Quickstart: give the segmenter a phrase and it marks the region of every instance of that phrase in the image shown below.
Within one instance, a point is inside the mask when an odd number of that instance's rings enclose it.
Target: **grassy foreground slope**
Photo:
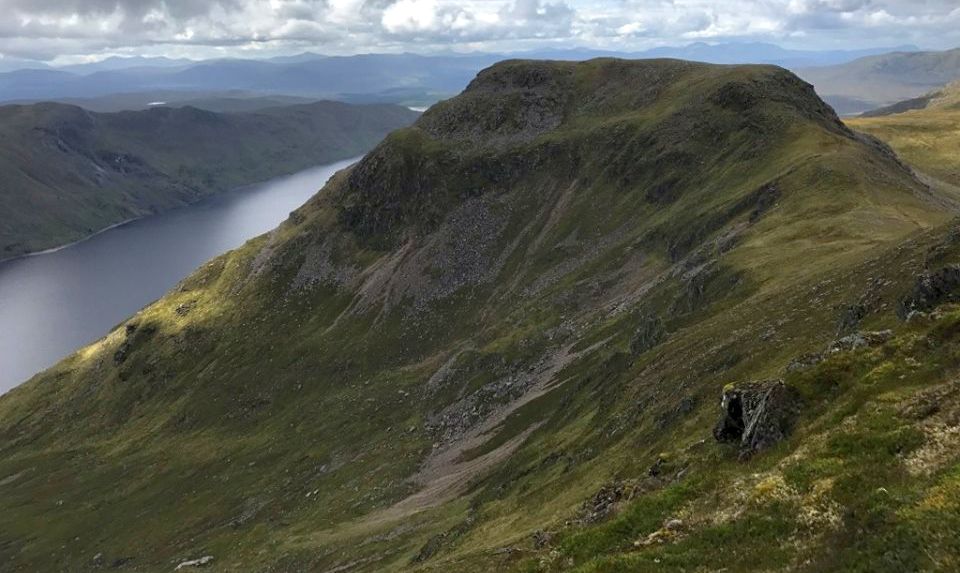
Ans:
[[[169,571],[184,561],[209,556],[214,571],[398,571],[951,570],[960,554],[954,537],[960,484],[956,445],[958,316],[947,304],[956,281],[948,269],[930,292],[916,286],[919,274],[956,262],[960,245],[941,200],[879,142],[849,130],[803,81],[779,68],[604,59],[581,63],[510,61],[485,69],[460,96],[434,106],[411,127],[396,131],[354,167],[341,173],[279,228],[212,262],[101,340],[0,398],[0,571],[91,570]],[[750,457],[710,437],[727,386],[783,376],[802,406],[787,439]],[[894,332],[848,339],[831,352],[795,360],[863,329]]]
[[[215,113],[189,107],[106,114],[91,113],[78,107],[51,103],[0,107],[0,213],[0,259],[65,244],[122,221],[193,202],[206,195],[356,155],[369,150],[389,132],[412,122],[417,114],[397,106],[354,106],[333,102],[271,108],[253,113]]]

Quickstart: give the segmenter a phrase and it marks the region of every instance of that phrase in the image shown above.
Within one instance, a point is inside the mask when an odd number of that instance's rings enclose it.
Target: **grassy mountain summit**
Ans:
[[[432,107],[413,126],[393,132],[358,164],[342,172],[279,228],[214,261],[102,339],[0,399],[0,567],[10,570],[113,568],[158,572],[206,556],[222,570],[304,571],[481,570],[555,571],[919,569],[956,563],[956,541],[931,526],[955,521],[958,480],[950,422],[959,400],[948,378],[956,369],[956,310],[933,312],[954,275],[941,276],[939,290],[914,287],[918,274],[955,258],[958,245],[941,197],[917,179],[884,144],[849,130],[805,83],[780,68],[601,59],[580,63],[508,61],[482,71],[461,95]],[[731,408],[718,429],[713,437],[721,396]],[[744,416],[759,408],[765,418],[744,428]]]
[[[0,107],[0,175],[5,183],[0,191],[0,259],[61,245],[121,221],[193,202],[206,195],[324,163],[355,156],[373,147],[387,132],[412,122],[418,114],[396,106],[354,106],[333,102],[271,108],[252,113],[215,113],[190,107],[153,109],[145,111],[98,114],[73,106],[52,103]]]

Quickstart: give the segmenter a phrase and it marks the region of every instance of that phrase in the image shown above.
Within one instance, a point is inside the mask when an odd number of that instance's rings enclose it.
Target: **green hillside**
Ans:
[[[887,143],[918,172],[919,177],[930,185],[938,188],[956,201],[960,201],[960,81],[930,93],[923,97],[879,110],[868,116],[851,119],[849,123],[856,129],[874,135]]]
[[[360,154],[372,148],[387,133],[412,122],[417,114],[397,106],[353,106],[329,101],[312,104],[272,108],[253,113],[220,114],[189,107],[152,109],[147,111],[96,114],[77,107],[51,103],[0,107],[0,213],[0,259],[62,245],[122,221],[193,202],[209,194]]]
[[[168,571],[195,559],[216,571],[955,571],[960,483],[958,447],[960,327],[957,229],[942,197],[919,181],[883,143],[849,130],[804,82],[780,68],[601,59],[582,63],[508,61],[486,69],[459,96],[431,107],[412,127],[395,131],[354,167],[342,172],[276,230],[206,264],[171,292],[108,335],[0,398],[0,571],[91,570]]]

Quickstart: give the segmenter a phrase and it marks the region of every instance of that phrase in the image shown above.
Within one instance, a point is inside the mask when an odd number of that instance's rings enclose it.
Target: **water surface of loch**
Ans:
[[[0,393],[5,392],[85,345],[98,340],[126,318],[162,295],[204,262],[274,228],[318,190],[332,174],[355,161],[350,159],[215,196],[189,206],[124,224],[62,249],[0,263]]]

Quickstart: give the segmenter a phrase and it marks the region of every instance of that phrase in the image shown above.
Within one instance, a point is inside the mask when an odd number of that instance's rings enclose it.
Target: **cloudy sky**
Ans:
[[[771,41],[793,48],[820,49],[874,47],[912,44],[935,50],[960,46],[960,0],[324,0],[0,0],[0,54],[6,57],[70,63],[112,55],[160,55],[195,58],[225,56],[259,57],[310,51],[333,54],[398,51],[437,51],[516,50],[543,47],[588,47],[629,50],[702,41],[712,42],[748,40]]]

